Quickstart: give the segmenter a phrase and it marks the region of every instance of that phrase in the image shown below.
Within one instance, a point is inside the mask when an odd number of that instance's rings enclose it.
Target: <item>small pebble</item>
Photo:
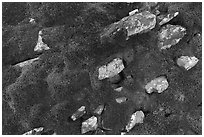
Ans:
[[[118,97],[120,98],[116,98],[116,102],[119,103],[119,104],[127,101],[127,98],[125,97]]]
[[[74,121],[79,118],[83,116],[86,112],[85,110],[85,106],[81,106],[71,117],[72,120]]]

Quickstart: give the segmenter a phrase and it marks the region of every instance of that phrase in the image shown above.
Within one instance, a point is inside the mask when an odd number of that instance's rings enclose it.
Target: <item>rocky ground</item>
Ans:
[[[153,134],[166,135],[178,134],[182,135],[191,134],[202,134],[202,39],[202,3],[106,3],[7,3],[3,2],[2,7],[2,70],[2,106],[2,134],[23,134],[34,129],[36,133],[27,133],[31,134],[127,134],[146,135]],[[39,128],[43,126],[43,131]]]

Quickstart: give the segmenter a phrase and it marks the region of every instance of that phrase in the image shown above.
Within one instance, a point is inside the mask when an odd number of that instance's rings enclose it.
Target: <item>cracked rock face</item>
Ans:
[[[103,80],[104,79],[113,77],[118,74],[125,68],[123,64],[123,61],[119,58],[114,59],[113,61],[106,65],[101,66],[98,71],[99,74],[98,77],[99,80]]]
[[[162,49],[167,49],[174,45],[175,45],[183,38],[186,33],[186,29],[183,27],[179,25],[173,25],[167,24],[166,26],[162,27],[158,34],[158,45],[159,49],[164,50]]]

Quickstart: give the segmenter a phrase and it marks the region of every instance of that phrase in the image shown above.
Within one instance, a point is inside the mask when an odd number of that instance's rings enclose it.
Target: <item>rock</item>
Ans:
[[[140,33],[144,33],[149,31],[155,27],[156,23],[156,16],[148,11],[144,11],[139,13],[136,13],[137,10],[135,10],[128,16],[123,18],[119,21],[112,24],[106,28],[104,30],[101,34],[101,37],[102,41],[105,37],[113,38],[116,34],[117,33],[122,30],[123,31],[125,30],[126,32],[123,33],[126,33],[127,31],[127,38],[130,36]]]
[[[103,111],[105,106],[103,105],[99,105],[94,111],[95,114],[101,115]]]
[[[190,70],[192,68],[198,63],[199,59],[194,56],[189,56],[191,57],[187,56],[181,56],[181,57],[177,59],[177,65],[181,67],[183,67],[187,70]]]
[[[170,13],[166,15],[162,15],[158,16],[158,19],[162,21],[159,22],[159,25],[162,25],[168,22],[178,15],[180,13],[178,12],[173,12],[175,13]]]
[[[98,78],[100,80],[102,80],[106,78],[110,78],[113,77],[118,74],[125,68],[123,63],[122,59],[118,58],[114,59],[113,61],[106,65],[101,66],[98,70],[99,73]]]
[[[81,106],[71,117],[72,120],[74,121],[79,118],[83,116],[86,112],[85,110],[85,106]]]
[[[113,90],[116,90],[114,91],[121,92],[123,88],[123,87],[119,87]]]
[[[130,120],[126,126],[125,128],[128,133],[136,124],[144,123],[143,122],[143,120],[145,116],[143,112],[144,111],[137,111],[131,115],[131,119]]]
[[[167,79],[163,76],[156,78],[148,83],[147,83],[145,87],[146,91],[146,92],[150,94],[156,90],[157,93],[161,93],[167,89],[169,85]]]
[[[136,9],[134,10],[130,12],[129,11],[129,16],[136,14],[136,13],[140,10]]]
[[[40,135],[44,128],[42,127],[38,127],[40,128],[34,128],[34,129],[27,132],[22,135]]]
[[[159,49],[163,50],[164,49],[170,48],[171,46],[175,45],[183,38],[186,33],[186,29],[183,27],[179,25],[173,25],[167,24],[166,26],[162,27],[158,34],[158,45]]]
[[[124,26],[127,31],[127,35],[128,37],[139,33],[143,33],[147,32],[155,27],[156,23],[156,16],[148,11],[143,11],[145,12],[138,13],[128,17],[126,21],[125,22]]]
[[[97,121],[97,117],[93,116],[91,117],[82,123],[81,132],[83,134],[84,134],[90,131],[96,130],[98,126]]]
[[[45,44],[42,40],[42,31],[39,31],[38,41],[36,47],[35,45],[34,51],[41,52],[45,50],[49,50],[50,49],[47,44]]]
[[[115,99],[117,103],[120,103],[118,104],[123,103],[127,101],[127,98],[125,97],[120,97]]]
[[[39,60],[39,57],[36,58],[24,61],[15,65],[15,67],[19,67],[22,68],[31,64],[35,61]]]

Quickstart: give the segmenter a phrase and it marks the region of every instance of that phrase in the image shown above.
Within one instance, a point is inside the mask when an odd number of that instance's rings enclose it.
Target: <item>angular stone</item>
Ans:
[[[116,102],[119,103],[119,104],[127,101],[127,98],[125,97],[118,97],[120,98],[116,98]]]
[[[123,88],[123,87],[119,87],[113,90],[116,90],[114,91],[121,92]]]
[[[143,33],[147,32],[155,27],[156,23],[156,16],[148,11],[144,11],[144,12],[139,13],[129,16],[127,20],[125,21],[124,26],[128,33],[127,34],[128,37],[135,34],[139,33]]]
[[[74,121],[79,118],[83,116],[86,112],[85,110],[85,106],[81,106],[71,117],[72,120]]]
[[[36,47],[35,45],[34,51],[40,52],[45,50],[49,50],[50,49],[47,44],[43,43],[42,38],[42,31],[39,31],[38,41]]]
[[[35,61],[39,60],[39,57],[36,58],[28,60],[25,61],[17,64],[15,66],[21,67],[22,68],[29,65]]]
[[[166,15],[161,15],[157,17],[160,19],[161,19],[161,22],[160,20],[159,25],[162,25],[168,22],[178,15],[179,13],[180,12],[176,12],[174,13],[170,13]]]
[[[144,11],[139,13],[137,13],[137,10],[135,10],[129,13],[130,15],[121,19],[121,20],[112,24],[106,28],[104,30],[101,34],[101,39],[103,39],[109,37],[109,38],[114,37],[116,33],[122,30],[126,30],[127,32],[127,38],[132,35],[134,35],[140,33],[144,33],[149,31],[155,27],[156,23],[156,15],[153,14],[148,11]]]
[[[143,123],[143,120],[145,116],[143,112],[144,111],[136,111],[136,112],[132,114],[130,120],[126,126],[125,128],[128,133],[136,124],[138,124]]]
[[[156,78],[151,81],[150,82],[146,84],[145,88],[147,93],[151,94],[151,93],[155,91],[155,92],[160,93],[161,93],[167,89],[169,85],[167,79],[163,76]]]
[[[193,67],[198,63],[199,59],[194,56],[188,57],[190,56],[181,56],[181,57],[177,59],[177,65],[181,67],[183,67],[187,70],[191,69]]]
[[[82,123],[81,132],[82,134],[86,133],[90,131],[96,130],[98,126],[97,121],[97,117],[93,116],[91,117]]]
[[[106,79],[104,78],[109,78],[113,77],[118,74],[125,68],[123,63],[122,59],[118,58],[114,59],[113,61],[106,65],[104,65],[99,68],[99,72],[98,79],[101,80]]]
[[[158,46],[161,50],[164,49],[170,48],[171,46],[175,45],[183,38],[186,33],[186,29],[183,27],[179,25],[171,25],[169,24],[165,26],[161,28],[161,29],[158,34]]]
[[[25,133],[22,135],[40,135],[44,128],[42,127],[38,127],[40,128],[36,128]]]
[[[101,115],[104,109],[104,105],[99,105],[94,111],[95,114]]]

